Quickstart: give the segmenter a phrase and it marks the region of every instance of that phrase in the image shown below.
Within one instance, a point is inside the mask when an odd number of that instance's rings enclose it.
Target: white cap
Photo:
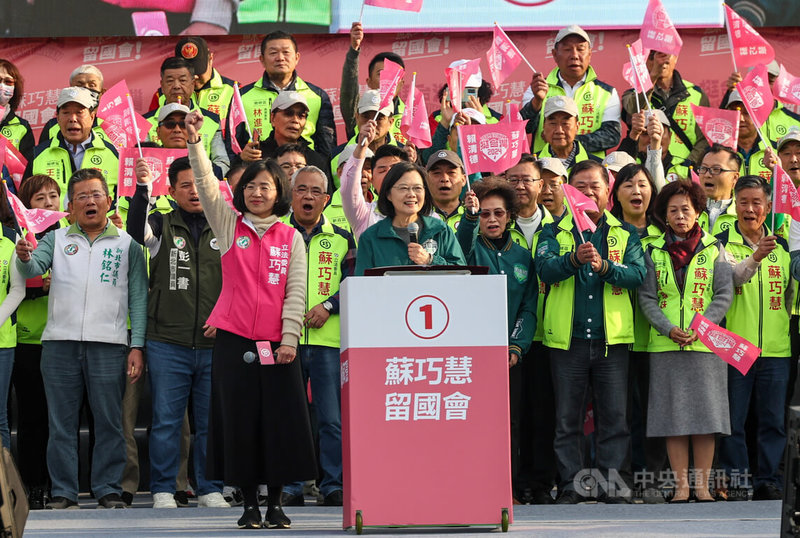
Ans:
[[[353,154],[355,150],[358,146],[358,144],[348,144],[341,152],[338,157],[337,167],[342,165],[348,161]],[[369,148],[366,148],[365,153],[365,158],[371,158],[375,155]]]
[[[271,106],[271,111],[274,111],[278,109],[285,110],[298,103],[303,105],[308,110],[310,110],[306,98],[301,93],[294,91],[281,91],[272,103]]]
[[[179,103],[170,103],[162,106],[159,110],[157,120],[159,124],[166,119],[170,114],[175,113],[179,113],[188,114],[191,110],[186,106]]]
[[[486,124],[486,118],[483,112],[468,107],[462,109],[462,113],[467,116],[471,119],[473,123]]]
[[[93,93],[88,89],[81,87],[72,86],[63,89],[59,95],[57,103],[57,109],[70,102],[74,102],[88,109],[94,109],[97,105],[97,101]]]
[[[768,74],[778,77],[780,74],[780,67],[777,61],[773,59],[768,65],[767,63],[767,68]]]
[[[361,114],[367,112],[375,112],[380,111],[380,113],[387,117],[391,117],[394,111],[392,104],[388,105],[382,109],[379,108],[381,100],[380,90],[366,90],[359,99],[358,108],[358,113]]]
[[[479,67],[477,73],[473,74],[469,77],[464,85],[466,87],[470,87],[479,88],[482,83],[482,73]],[[462,59],[452,62],[449,66],[449,68],[455,68],[459,66],[469,62],[471,60]]]
[[[578,111],[576,103],[572,98],[564,96],[557,95],[549,98],[545,101],[544,110],[544,117],[547,118],[557,112],[564,112],[574,117],[578,117]]]
[[[568,172],[560,159],[551,157],[545,157],[539,159],[539,164],[543,171],[547,170],[553,173],[566,179]]]
[[[555,41],[555,47],[562,40],[571,35],[576,35],[582,38],[591,45],[591,41],[588,33],[583,30],[580,26],[576,25],[571,25],[561,29],[557,34]]]
[[[603,161],[603,164],[610,170],[616,173],[620,171],[625,166],[629,164],[636,164],[636,161],[627,153],[623,151],[614,151],[606,156]]]
[[[784,144],[790,141],[795,141],[800,142],[800,129],[796,126],[791,126],[785,135],[778,140],[777,149],[779,152]]]

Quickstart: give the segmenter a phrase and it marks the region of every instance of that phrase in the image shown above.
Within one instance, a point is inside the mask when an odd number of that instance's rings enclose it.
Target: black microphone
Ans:
[[[418,243],[419,225],[415,222],[410,222],[407,227],[409,235],[409,239],[411,243]]]

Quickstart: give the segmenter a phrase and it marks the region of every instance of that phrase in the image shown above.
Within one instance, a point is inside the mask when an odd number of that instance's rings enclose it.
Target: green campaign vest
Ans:
[[[198,106],[193,99],[191,110],[200,110],[204,117],[202,126],[200,132],[202,142],[207,155],[211,156],[211,146],[213,138],[217,131],[220,130],[220,123],[213,117],[206,113],[206,109]],[[162,144],[158,137],[157,131],[158,127],[158,116],[161,106],[157,109],[147,114],[146,119],[151,124],[151,128],[147,135],[148,140],[157,143],[160,147]]]
[[[735,198],[728,207],[725,212],[718,216],[713,227],[713,231],[708,229],[709,221],[709,216],[707,211],[705,210],[698,215],[698,222],[703,231],[715,236],[733,227],[737,220]]]
[[[351,229],[350,225],[345,215],[342,204],[341,193],[338,188],[331,197],[329,205],[324,209],[323,214],[327,220],[334,225],[344,229],[350,233]]]
[[[3,233],[0,239],[0,303],[5,300],[8,294],[10,283],[10,266],[13,255],[15,251],[15,232],[3,225]],[[0,348],[12,348],[16,347],[17,341],[17,333],[15,321],[15,315],[11,314],[0,327]]]
[[[546,295],[547,293],[547,285],[540,279],[538,279],[538,291],[536,315],[537,323],[533,341],[540,342],[543,340],[543,319]],[[539,228],[534,234],[531,247],[532,257],[536,251],[540,234],[543,227],[548,224],[555,221],[548,210],[542,207],[543,214],[542,221]],[[527,241],[521,231],[516,228],[516,224],[512,224],[510,232],[512,240],[527,249]]]
[[[572,337],[575,291],[575,276],[552,284],[546,300],[543,321],[544,328],[543,343],[548,347],[565,350],[569,349]],[[603,314],[606,345],[627,344],[634,342],[633,313],[630,291],[626,289],[605,283],[603,289]],[[610,261],[621,263],[624,258],[630,233],[622,227],[622,223],[606,211],[606,221],[609,226],[607,237],[608,256]],[[565,216],[557,225],[558,231],[556,238],[560,248],[560,256],[576,250],[574,237],[572,231],[574,225],[571,216]]]
[[[590,65],[585,76],[585,82],[574,93],[573,97],[578,109],[578,135],[592,133],[601,127],[603,115],[611,95],[611,87],[597,80],[597,74]],[[566,96],[566,92],[558,83],[558,68],[554,68],[547,76],[549,87],[545,100],[553,96]],[[533,138],[533,153],[539,153],[546,143],[542,138],[544,119],[541,115],[539,123]],[[595,153],[601,157],[605,155],[603,151]]]
[[[683,80],[688,92],[690,94],[677,104],[672,115],[673,120],[681,129],[693,146],[697,143],[697,139],[696,120],[691,108],[692,104],[700,106],[703,94],[693,83]],[[671,154],[681,159],[685,159],[689,157],[692,148],[687,147],[679,135],[672,136],[669,150]]]
[[[264,87],[265,73],[261,78],[244,90],[242,94],[242,101],[250,128],[252,132],[260,132],[259,141],[266,140],[273,129],[270,122],[271,104],[277,96],[277,91],[273,89]],[[322,102],[321,98],[297,75],[294,82],[294,90],[302,94],[305,98],[309,107],[308,117],[302,135],[310,143],[310,148],[314,150],[314,142],[312,138],[316,131],[316,127]]]
[[[578,145],[578,150],[573,161],[572,166],[569,167],[568,172],[571,171],[572,167],[576,164],[582,161],[589,160],[589,154],[582,145],[576,139],[573,143]],[[558,158],[552,154],[551,149],[549,144],[545,144],[537,154],[538,158],[543,158],[547,157]]]
[[[331,176],[333,179],[334,186],[337,190],[340,186],[340,178],[338,174],[339,161],[342,152],[339,152],[330,161]],[[356,132],[343,147],[342,145],[342,151],[348,146],[357,144],[358,130],[356,125]],[[396,138],[391,135],[391,131],[384,145],[399,146],[400,144]]]
[[[465,210],[463,205],[459,205],[457,212],[450,216],[446,216],[442,213],[437,210],[434,205],[434,210],[440,218],[441,220],[445,222],[454,234],[457,230],[457,229]],[[525,245],[521,245],[523,246],[528,247]]]
[[[5,138],[9,140],[16,149],[18,150],[22,139],[31,127],[22,124],[19,117],[15,116],[8,122],[0,128],[0,132]]]
[[[737,150],[742,160],[742,164],[740,168],[740,177],[746,175],[756,175],[768,180],[771,179],[772,174],[772,170],[768,168],[764,161],[765,155],[765,149],[763,144],[760,139],[757,139],[756,144],[759,149],[751,154],[748,158],[740,151]]]
[[[401,123],[405,107],[404,103],[399,97],[396,98],[397,104],[390,129],[390,134],[397,143],[405,145],[407,142],[407,138],[401,133]]]
[[[638,299],[634,292],[634,334],[635,336],[632,351],[639,352],[646,352],[649,342],[651,326],[648,320],[640,307]],[[647,226],[646,236],[641,238],[642,247],[645,248],[660,236],[662,232],[653,224]]]
[[[661,310],[668,319],[683,330],[687,330],[696,312],[703,314],[713,298],[713,286],[714,264],[719,254],[718,240],[704,231],[701,240],[702,248],[693,258],[687,267],[683,293],[679,290],[670,256],[665,247],[665,237],[663,233],[647,247],[654,265],[658,289],[657,296]],[[648,352],[678,351],[682,349],[666,335],[660,334],[655,328],[651,328]],[[689,351],[709,352],[707,347],[698,340],[683,349]]]
[[[331,22],[331,0],[293,0],[289,2],[278,0],[241,0],[238,4],[237,19],[240,24],[259,23],[288,23],[321,25],[328,26]]]
[[[786,287],[794,284],[790,274],[790,255],[785,242],[779,241],[776,247],[761,263],[755,275],[747,282],[741,286],[735,287],[732,303],[726,315],[726,328],[761,348],[763,357],[791,357],[791,347],[789,335],[790,316],[784,303]],[[724,243],[726,252],[732,255],[738,263],[753,254],[753,250],[747,245],[735,226],[717,238]]]
[[[767,138],[775,145],[779,139],[786,135],[790,128],[795,127],[800,127],[800,121],[788,113],[781,102],[775,101],[775,106],[768,117],[765,123],[762,127],[762,131]]]
[[[208,110],[218,116],[220,120],[220,125],[224,126],[227,118],[234,91],[233,87],[230,83],[226,82],[215,68],[212,71],[212,77],[201,89],[194,92],[194,98],[200,108]],[[159,108],[166,103],[166,97],[159,91]]]

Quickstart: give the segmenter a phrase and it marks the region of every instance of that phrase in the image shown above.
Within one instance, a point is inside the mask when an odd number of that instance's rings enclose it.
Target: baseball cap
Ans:
[[[179,113],[188,114],[191,110],[186,106],[179,103],[170,103],[162,106],[159,111],[158,115],[157,120],[160,123],[166,119],[170,114],[178,112]]]
[[[587,32],[584,31],[580,26],[576,25],[570,25],[564,28],[563,28],[557,33],[554,46],[558,44],[562,40],[571,35],[576,35],[582,38],[591,45],[591,41]]]
[[[434,166],[440,162],[447,162],[459,168],[464,169],[463,163],[459,157],[455,152],[448,150],[441,150],[431,155],[426,166],[426,170],[431,170]]]
[[[656,116],[660,123],[670,129],[671,125],[669,119],[663,110],[656,108],[649,111]]]
[[[546,170],[564,178],[568,177],[568,172],[560,159],[551,157],[544,157],[538,160],[543,172]]]
[[[209,62],[209,52],[206,40],[201,37],[191,36],[180,39],[177,43],[175,49],[175,55],[188,61],[192,65],[196,75],[201,75],[207,71]]]
[[[381,98],[379,90],[366,90],[361,96],[358,103],[358,113],[361,114],[367,112],[379,112],[385,116],[390,117],[393,115],[393,106],[389,105],[381,109],[379,109]]]
[[[358,145],[354,143],[346,146],[338,156],[338,165],[340,166],[347,162],[353,154]],[[371,158],[375,155],[369,148],[365,148],[365,158]]]
[[[780,75],[780,67],[777,61],[773,59],[768,65],[767,63],[767,70],[769,75],[778,76]]]
[[[285,110],[298,103],[303,105],[308,110],[310,109],[306,99],[301,93],[294,91],[281,91],[271,105],[271,111],[279,110]]]
[[[620,171],[625,166],[629,164],[636,164],[636,161],[627,153],[623,151],[614,151],[606,156],[603,163],[608,169],[616,173]]]
[[[737,102],[743,103],[743,100],[738,90],[732,90],[729,94],[724,106],[726,109],[731,104]]]
[[[800,142],[800,129],[794,126],[789,129],[785,135],[778,140],[777,149],[779,152],[784,144],[790,141],[795,141]]]
[[[552,96],[546,100],[544,107],[544,117],[547,118],[557,112],[564,112],[574,117],[577,117],[578,113],[577,105],[572,98],[564,96]]]
[[[486,118],[482,111],[479,111],[472,108],[466,107],[468,108],[462,108],[462,113],[467,116],[471,119],[473,123],[486,124]]]
[[[479,67],[478,71],[469,77],[464,85],[466,87],[476,88],[480,88],[482,81],[482,73]],[[471,60],[462,59],[452,62],[449,66],[449,68],[455,68],[470,61]]]
[[[70,102],[74,102],[88,109],[94,109],[97,105],[97,101],[94,94],[89,90],[82,87],[73,86],[62,89],[59,95],[57,103],[57,109]]]

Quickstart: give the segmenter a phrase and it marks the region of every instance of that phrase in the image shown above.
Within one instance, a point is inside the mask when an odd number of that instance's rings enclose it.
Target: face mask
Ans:
[[[0,105],[6,106],[14,94],[14,86],[4,85],[6,84],[0,84]]]

